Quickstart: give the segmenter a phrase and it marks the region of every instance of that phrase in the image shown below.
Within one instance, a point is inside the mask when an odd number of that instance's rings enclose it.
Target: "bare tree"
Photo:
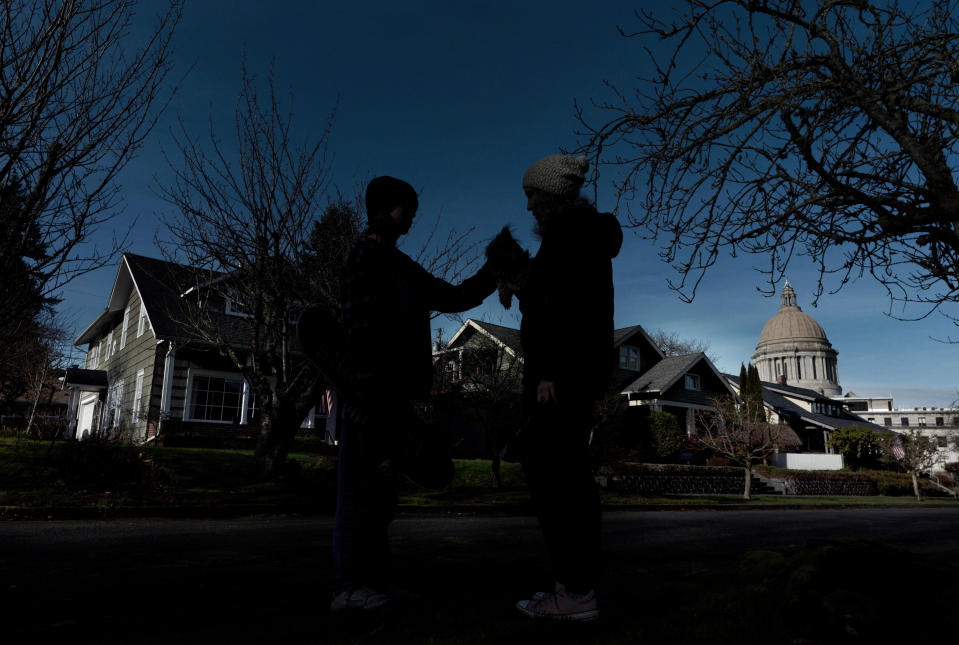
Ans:
[[[241,88],[234,115],[235,150],[221,143],[211,116],[209,139],[205,146],[191,136],[183,122],[175,139],[181,158],[168,161],[175,179],[161,190],[178,213],[166,221],[172,240],[165,254],[194,269],[194,280],[199,296],[183,323],[206,342],[215,346],[242,373],[255,392],[262,419],[257,455],[263,474],[273,474],[283,465],[295,432],[317,398],[315,373],[294,347],[296,315],[309,298],[309,284],[301,263],[314,223],[327,206],[329,182],[327,147],[333,114],[311,144],[299,145],[294,141],[292,105],[283,111],[270,75],[265,96],[258,95],[255,82],[243,67]],[[246,315],[240,344],[233,328],[222,319],[222,309],[209,303],[229,301]],[[341,204],[332,208],[348,209],[349,205]]]
[[[4,209],[4,217],[18,219],[3,226],[22,234],[0,238],[0,267],[25,262],[26,276],[45,300],[75,277],[110,263],[120,243],[116,240],[105,248],[86,243],[93,232],[115,216],[122,202],[116,177],[148,137],[168,99],[163,85],[171,69],[171,37],[180,17],[182,1],[165,3],[153,29],[139,45],[130,40],[135,0],[7,0],[0,4],[0,187],[4,201],[10,194],[19,193],[17,209]],[[6,302],[0,317],[0,329],[17,310],[17,303]]]
[[[724,252],[761,254],[769,258],[764,272],[770,294],[796,256],[808,256],[819,268],[818,300],[828,280],[838,290],[850,280],[869,273],[885,287],[892,303],[918,303],[920,318],[959,301],[959,203],[954,164],[959,148],[959,15],[955,0],[934,0],[921,6],[889,0],[687,0],[685,9],[671,16],[637,11],[638,29],[621,34],[643,40],[650,62],[635,88],[611,87],[613,99],[593,104],[599,113],[578,109],[585,146],[597,169],[602,163],[617,169],[618,204],[627,210],[629,223],[663,244],[660,255],[677,269],[681,277],[670,283],[685,301],[692,300],[703,277]]]
[[[40,322],[38,329],[39,333],[36,339],[36,349],[31,361],[26,364],[28,380],[27,390],[31,403],[29,415],[26,422],[25,433],[30,436],[36,424],[38,408],[42,405],[50,406],[57,390],[61,389],[58,377],[63,375],[66,368],[71,339],[66,332],[66,326],[51,313],[47,313]],[[55,441],[59,436],[59,432],[54,432],[49,438]]]
[[[333,112],[310,144],[299,144],[294,133],[292,102],[283,110],[270,75],[262,96],[244,66],[240,94],[234,113],[235,149],[222,143],[211,120],[208,142],[195,139],[182,123],[176,138],[180,158],[168,160],[175,179],[161,190],[178,213],[165,221],[171,237],[165,255],[192,268],[196,299],[183,322],[206,343],[216,347],[244,376],[255,392],[261,423],[256,457],[263,475],[275,474],[281,469],[300,423],[328,385],[298,347],[295,324],[298,314],[308,305],[319,304],[340,319],[340,275],[351,248],[363,229],[359,198],[346,198],[330,187],[327,145],[334,118]],[[470,264],[462,237],[452,232],[426,267],[445,277]],[[239,343],[237,329],[222,317],[222,302],[229,301],[247,315]]]
[[[681,338],[677,332],[668,332],[662,329],[655,329],[648,334],[650,338],[665,356],[675,356],[699,353],[704,353],[714,364],[718,357],[711,354],[709,341],[698,339]]]
[[[799,445],[799,441],[793,430],[784,424],[772,424],[762,421],[750,420],[746,405],[739,403],[730,396],[711,397],[714,411],[698,415],[700,430],[699,441],[706,447],[727,458],[744,469],[745,480],[744,499],[750,499],[751,491],[752,465],[759,463],[781,449]]]
[[[939,463],[938,449],[935,441],[929,437],[924,436],[919,429],[912,428],[883,438],[883,449],[895,458],[903,469],[910,474],[916,499],[921,502],[921,495],[918,480],[920,474],[931,472],[934,467]]]

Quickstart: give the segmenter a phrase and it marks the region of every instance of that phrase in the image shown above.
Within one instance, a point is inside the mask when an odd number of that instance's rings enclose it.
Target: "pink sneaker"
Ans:
[[[598,602],[594,589],[581,598],[574,598],[568,595],[564,586],[558,583],[555,591],[551,593],[537,592],[532,599],[519,601],[516,606],[519,611],[532,618],[547,618],[556,620],[589,621],[597,619],[599,614]]]

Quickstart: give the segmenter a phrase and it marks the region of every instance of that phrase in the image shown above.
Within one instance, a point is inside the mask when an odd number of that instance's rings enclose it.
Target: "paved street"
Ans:
[[[161,642],[175,636],[183,643],[233,636],[245,643],[276,636],[276,623],[288,637],[314,633],[317,620],[328,614],[332,518],[258,517],[228,520],[1,521],[0,608],[18,643],[40,634],[112,642]],[[746,550],[769,549],[789,554],[800,550],[809,540],[851,536],[883,540],[919,553],[959,550],[959,509],[873,509],[632,512],[607,514],[604,519],[607,562],[611,587],[646,576],[671,576],[738,559]],[[512,598],[547,580],[536,520],[526,517],[404,516],[395,521],[393,536],[399,577],[414,590],[422,591],[424,603],[451,590],[483,597],[488,605],[509,607]]]

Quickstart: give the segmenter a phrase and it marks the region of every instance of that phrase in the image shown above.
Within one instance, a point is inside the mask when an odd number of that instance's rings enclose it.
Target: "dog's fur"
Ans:
[[[530,254],[526,251],[516,242],[508,226],[502,229],[493,239],[487,247],[485,252],[489,267],[496,278],[499,298],[502,305],[507,309],[511,308],[512,297],[516,292],[521,290],[526,281],[530,262]]]

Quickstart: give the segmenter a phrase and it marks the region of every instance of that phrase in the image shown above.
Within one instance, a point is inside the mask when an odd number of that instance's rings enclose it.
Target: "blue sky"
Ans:
[[[330,146],[333,182],[346,191],[376,175],[389,174],[405,178],[421,192],[419,224],[402,246],[415,252],[431,220],[440,214],[443,228],[475,228],[476,239],[487,239],[508,223],[526,247],[536,247],[520,184],[521,173],[537,158],[577,146],[574,101],[611,98],[604,81],[626,87],[646,63],[638,40],[621,38],[616,26],[634,27],[633,10],[648,7],[670,12],[670,2],[619,1],[439,2],[331,2],[191,0],[176,37],[176,77],[186,75],[164,118],[122,179],[126,205],[115,222],[120,229],[137,220],[127,251],[159,257],[154,238],[164,236],[158,217],[172,212],[155,187],[170,177],[162,151],[172,152],[171,127],[179,115],[192,133],[204,138],[211,114],[221,136],[229,139],[243,56],[249,69],[261,79],[273,68],[276,88],[284,101],[291,95],[297,134],[307,141],[321,133],[333,105],[338,105]],[[894,395],[897,407],[946,406],[959,396],[958,347],[932,340],[959,335],[955,326],[938,314],[913,324],[890,319],[888,300],[879,286],[864,279],[811,306],[816,274],[799,264],[787,273],[802,308],[822,324],[839,355],[839,375],[844,390],[863,395]],[[754,350],[763,324],[778,311],[779,297],[767,298],[757,291],[762,276],[750,270],[764,259],[750,256],[722,262],[705,279],[693,304],[684,304],[665,284],[676,272],[658,259],[654,245],[627,229],[622,254],[615,260],[616,326],[639,324],[709,341],[719,369],[736,373]],[[116,273],[115,265],[82,277],[64,289],[62,310],[77,334],[103,310]],[[517,311],[504,311],[493,297],[466,315],[517,327]],[[599,208],[609,210],[611,177],[600,177]],[[161,1],[143,1],[137,23],[148,24]],[[442,318],[434,321],[448,339],[459,325]],[[113,231],[103,228],[97,235],[105,239]]]

